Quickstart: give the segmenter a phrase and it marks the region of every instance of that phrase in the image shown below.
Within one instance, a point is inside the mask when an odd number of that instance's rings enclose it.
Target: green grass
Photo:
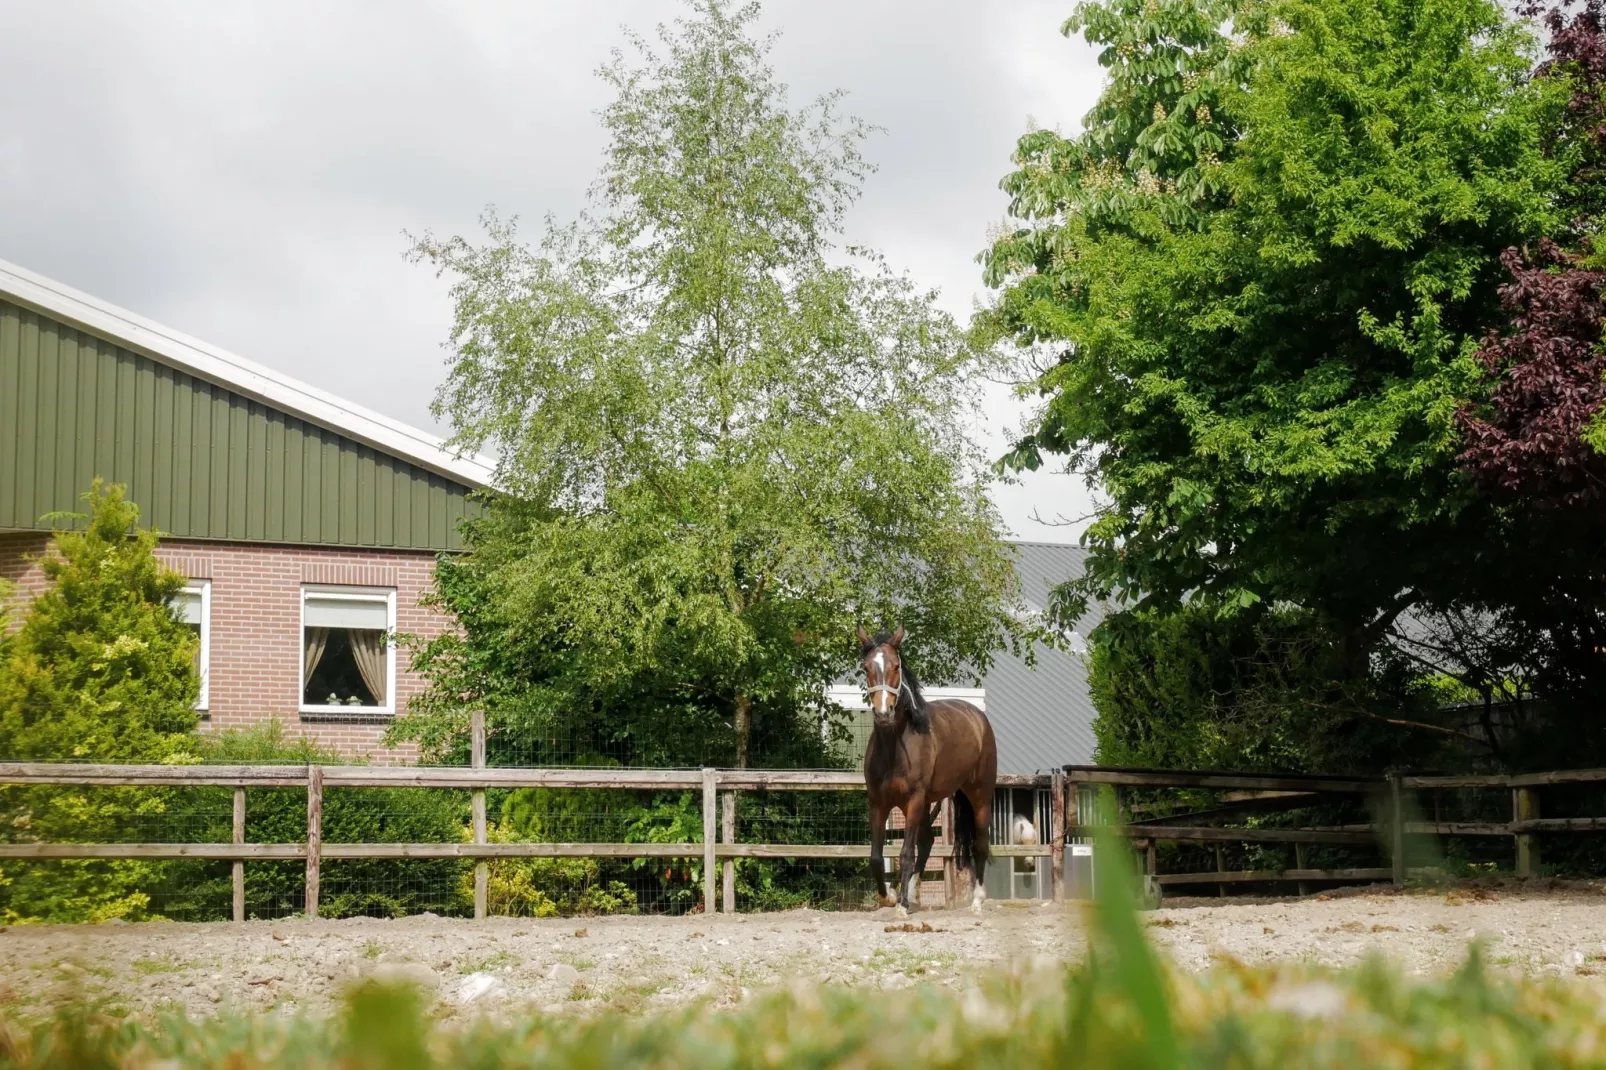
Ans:
[[[505,950],[499,950],[489,955],[479,958],[466,959],[458,966],[458,972],[465,975],[481,972],[490,972],[508,966],[515,965],[522,961],[520,957]]]
[[[1488,975],[1475,956],[1453,976],[1429,980],[1407,978],[1377,963],[1338,973],[1294,966],[1269,970],[1226,964],[1202,977],[1158,974],[1165,1035],[1157,1045],[1148,1010],[1126,992],[1114,962],[1077,968],[1055,983],[1043,975],[996,974],[961,992],[923,985],[897,992],[803,987],[766,994],[730,1011],[701,1006],[660,1014],[634,1015],[653,987],[601,995],[619,1009],[590,1017],[519,1015],[509,1024],[434,1020],[416,993],[368,984],[353,991],[340,1015],[331,1020],[286,1015],[232,1014],[194,1022],[174,1012],[140,1024],[83,1004],[63,1008],[55,1019],[27,1028],[0,1011],[0,1067],[262,1067],[361,1068],[707,1066],[981,1067],[1075,1066],[1089,1070],[1118,1067],[1288,1068],[1597,1066],[1606,1061],[1599,990],[1577,981],[1506,979]]]
[[[148,958],[134,960],[131,964],[135,973],[141,976],[178,972],[191,968],[193,964],[165,958]]]

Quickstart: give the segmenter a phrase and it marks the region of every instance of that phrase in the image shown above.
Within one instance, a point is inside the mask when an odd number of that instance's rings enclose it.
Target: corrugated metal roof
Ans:
[[[259,364],[186,335],[13,264],[0,260],[0,296],[193,376],[223,386],[230,391],[476,489],[491,485],[493,467],[480,457],[456,457],[439,438],[298,381]]]
[[[1087,681],[1084,639],[1103,617],[1103,607],[1093,606],[1074,628],[1069,651],[1038,646],[1034,663],[1029,667],[1025,659],[1000,652],[982,681],[986,710],[998,744],[1000,772],[1030,774],[1069,764],[1092,764],[1095,745],[1093,730],[1094,710]],[[1033,542],[1014,542],[1018,575],[1028,613],[1043,613],[1053,588],[1082,574],[1088,551],[1078,546]],[[857,676],[848,676],[838,684],[854,688],[863,687]],[[855,735],[867,738],[866,725]],[[930,694],[941,688],[928,688]]]
[[[1102,607],[1094,607],[1075,625],[1071,651],[1039,647],[1032,667],[1024,659],[1001,653],[984,678],[988,714],[998,742],[1000,773],[1033,773],[1068,764],[1092,764],[1095,745],[1093,730],[1094,711],[1088,686],[1083,639],[1102,618]],[[1088,551],[1078,546],[1033,542],[1014,543],[1022,595],[1030,612],[1043,612],[1053,588],[1082,574]]]
[[[358,547],[446,550],[462,548],[460,522],[480,510],[466,481],[452,478],[122,346],[44,313],[0,298],[0,529],[52,530],[81,507],[80,496],[96,476],[125,485],[145,524],[174,537]]]

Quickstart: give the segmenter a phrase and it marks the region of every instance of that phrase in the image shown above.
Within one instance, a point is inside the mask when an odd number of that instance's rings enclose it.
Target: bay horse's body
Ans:
[[[973,876],[972,909],[979,912],[985,899],[983,879],[989,853],[988,840],[997,764],[996,741],[986,715],[972,703],[956,700],[926,701],[916,680],[903,664],[899,650],[905,633],[901,627],[894,634],[870,637],[862,628],[858,629],[874,727],[864,759],[871,841],[871,865],[880,902],[906,913],[912,900],[918,900],[918,882],[928,860],[934,837],[932,824],[941,803],[950,796],[954,799],[952,832],[956,862]],[[887,897],[883,846],[887,819],[894,807],[904,813],[905,829],[900,859],[899,890],[895,901]]]

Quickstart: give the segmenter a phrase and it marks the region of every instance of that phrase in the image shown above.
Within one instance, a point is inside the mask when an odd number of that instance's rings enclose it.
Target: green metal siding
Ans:
[[[467,486],[19,306],[0,300],[0,529],[50,530],[49,513],[81,510],[80,497],[96,476],[127,485],[129,498],[140,506],[143,522],[175,537],[377,548],[459,549],[459,521],[477,512]]]

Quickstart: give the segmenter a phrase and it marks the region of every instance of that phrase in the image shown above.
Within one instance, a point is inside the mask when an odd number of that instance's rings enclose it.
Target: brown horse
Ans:
[[[900,917],[906,914],[912,900],[918,902],[918,885],[933,843],[932,822],[943,799],[953,796],[953,840],[957,864],[970,871],[973,881],[972,910],[979,913],[985,900],[983,878],[988,856],[988,834],[997,770],[996,741],[986,715],[971,703],[955,700],[926,701],[918,682],[902,660],[900,648],[906,634],[901,626],[894,633],[871,636],[861,627],[857,629],[874,727],[864,759],[871,839],[871,865],[881,905],[896,905]],[[896,901],[887,897],[883,848],[886,820],[894,807],[904,812],[905,828],[900,860],[900,887]]]

